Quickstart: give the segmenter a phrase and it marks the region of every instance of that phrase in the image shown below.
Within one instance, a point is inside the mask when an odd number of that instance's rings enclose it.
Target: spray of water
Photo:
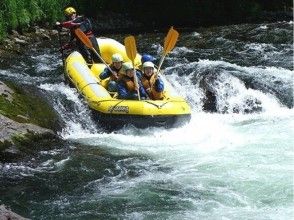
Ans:
[[[53,106],[55,110],[59,113],[65,122],[65,126],[60,134],[64,139],[68,138],[72,136],[84,136],[82,135],[98,132],[97,127],[94,121],[92,120],[90,111],[85,103],[83,103],[82,99],[79,95],[75,89],[69,87],[63,83],[58,84],[41,84],[39,87],[44,90],[48,91],[53,98]]]

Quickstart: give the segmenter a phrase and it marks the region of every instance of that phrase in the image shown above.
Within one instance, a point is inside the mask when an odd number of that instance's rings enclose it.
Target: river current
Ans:
[[[63,83],[62,64],[59,51],[51,47],[38,46],[23,57],[0,71],[0,79],[37,87],[56,111],[64,123],[59,135],[65,143],[51,143],[19,162],[9,163],[0,163],[0,201],[22,216],[34,219],[220,219],[256,219],[260,220],[293,219],[293,147],[294,143],[293,78],[293,22],[285,22],[235,25],[220,27],[200,28],[188,33],[180,33],[180,38],[175,48],[164,61],[165,74],[167,79],[181,95],[187,99],[192,108],[192,119],[188,124],[182,127],[167,130],[160,128],[139,129],[128,127],[112,133],[104,132],[92,119],[89,110],[75,89],[71,88]],[[147,52],[159,58],[165,33],[136,35],[139,53]],[[203,109],[205,94],[205,87],[215,94],[215,113]],[[122,41],[124,36],[120,35],[107,36]]]

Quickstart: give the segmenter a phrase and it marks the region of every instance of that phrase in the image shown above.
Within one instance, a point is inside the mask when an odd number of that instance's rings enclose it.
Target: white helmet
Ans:
[[[126,71],[134,68],[133,67],[133,66],[131,62],[127,62],[123,63],[123,70]]]
[[[143,68],[147,67],[151,67],[154,68],[154,64],[152,62],[148,61],[143,63]]]
[[[123,57],[118,53],[116,53],[112,55],[112,62],[122,62],[123,61]]]

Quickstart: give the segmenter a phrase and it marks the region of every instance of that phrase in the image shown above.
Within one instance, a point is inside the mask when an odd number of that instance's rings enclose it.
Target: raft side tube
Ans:
[[[97,38],[97,40],[99,47],[100,53],[102,57],[108,64],[112,63],[112,62],[111,58],[113,54],[118,53],[122,55],[124,63],[125,62],[131,62],[131,61],[127,56],[125,48],[125,46],[119,42],[113,39],[107,38]],[[134,62],[134,63],[137,68],[140,64],[141,66],[141,55],[139,54],[137,54],[135,59]]]
[[[90,98],[95,97],[108,98],[112,97],[110,95],[104,87],[100,85],[99,80],[95,77],[87,66],[85,62],[82,62],[80,58],[82,57],[79,53],[75,53],[71,58],[67,64],[66,72],[68,77],[71,81],[82,94],[85,97],[89,99]]]
[[[185,101],[180,99],[170,100],[169,101],[165,100],[154,101],[150,100],[144,100],[140,101],[134,100],[107,99],[95,99],[97,100],[92,100],[89,103],[90,108],[100,113],[107,114],[111,114],[122,115],[122,117],[125,115],[147,115],[151,116],[162,115],[177,115],[190,114],[190,107]]]

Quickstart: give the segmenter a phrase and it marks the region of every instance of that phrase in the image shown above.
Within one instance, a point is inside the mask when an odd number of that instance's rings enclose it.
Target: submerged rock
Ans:
[[[245,84],[237,79],[232,78],[229,74],[225,74],[211,71],[206,72],[208,73],[202,75],[202,77],[199,81],[199,85],[203,90],[205,94],[205,97],[203,101],[203,110],[208,112],[231,113],[240,113],[247,114],[254,113],[262,111],[262,102],[257,98],[251,95],[244,93],[245,88]],[[234,88],[233,84],[238,84],[244,91]]]
[[[8,209],[3,205],[0,205],[0,220],[28,220],[28,218],[25,218],[19,215]]]

